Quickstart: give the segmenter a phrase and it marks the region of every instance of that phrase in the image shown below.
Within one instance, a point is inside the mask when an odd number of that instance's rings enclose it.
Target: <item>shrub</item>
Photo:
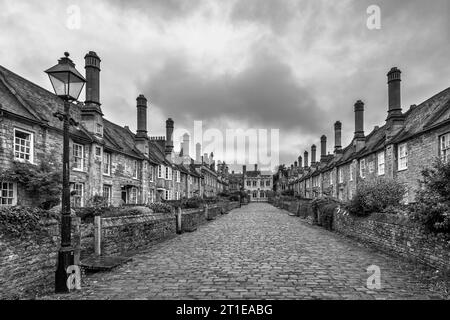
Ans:
[[[328,230],[332,230],[333,219],[334,211],[340,204],[339,202],[332,198],[328,197],[318,198],[313,200],[311,204],[313,217],[313,223],[317,223],[319,226],[323,226]]]
[[[367,216],[375,212],[384,212],[387,208],[398,207],[400,206],[406,192],[406,189],[404,185],[394,180],[388,179],[376,179],[378,180],[366,181],[361,181],[358,185],[356,193],[352,200],[350,201],[346,207],[351,214],[358,216]]]
[[[203,205],[203,200],[199,197],[195,197],[193,198],[187,199],[184,204],[184,208],[189,209],[194,209],[201,208]]]
[[[294,190],[284,190],[286,191],[282,191],[281,194],[283,196],[294,197],[295,193]]]
[[[170,204],[164,203],[158,202],[160,203],[152,203],[146,206],[149,208],[153,210],[153,212],[158,213],[172,213],[173,208]]]
[[[432,168],[424,169],[422,173],[423,180],[421,181],[423,188],[417,192],[417,203],[412,206],[412,218],[423,225],[430,232],[450,235],[450,162],[446,163],[438,160],[434,163]]]
[[[17,183],[33,198],[39,200],[39,207],[47,210],[55,206],[60,203],[62,184],[62,167],[60,162],[56,161],[52,152],[43,155],[43,158],[38,165],[16,161],[13,162],[10,168],[0,170],[0,180],[13,181]]]
[[[58,218],[58,215],[52,213],[48,211],[38,208],[16,206],[14,207],[6,207],[0,208],[0,230],[4,233],[12,235],[19,236],[25,233],[30,232],[34,232],[42,230],[42,219],[47,218]]]

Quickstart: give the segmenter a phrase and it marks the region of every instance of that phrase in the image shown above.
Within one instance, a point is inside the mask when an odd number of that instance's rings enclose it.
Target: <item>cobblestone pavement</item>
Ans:
[[[229,214],[198,228],[196,232],[184,234],[153,246],[146,251],[134,256],[132,261],[110,272],[98,273],[85,277],[81,292],[60,297],[54,296],[49,298],[80,299],[429,299],[440,297],[428,290],[427,284],[418,279],[415,272],[416,266],[360,245],[354,241],[318,227],[310,226],[300,218],[289,216],[287,212],[259,202],[233,211]],[[366,288],[368,275],[367,268],[375,264],[381,268],[381,290],[370,290]]]

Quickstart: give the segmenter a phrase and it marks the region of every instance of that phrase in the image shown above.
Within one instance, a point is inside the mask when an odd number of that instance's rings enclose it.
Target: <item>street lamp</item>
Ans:
[[[84,77],[75,69],[75,65],[69,57],[69,52],[64,52],[65,57],[59,59],[58,64],[45,71],[49,77],[55,92],[64,102],[64,112],[55,112],[53,115],[63,122],[63,182],[61,220],[61,246],[58,253],[58,257],[57,268],[55,274],[55,293],[61,293],[68,292],[67,280],[68,276],[67,271],[67,267],[74,264],[74,251],[71,245],[70,186],[69,149],[69,125],[78,125],[70,116],[70,103],[77,100],[86,81]]]

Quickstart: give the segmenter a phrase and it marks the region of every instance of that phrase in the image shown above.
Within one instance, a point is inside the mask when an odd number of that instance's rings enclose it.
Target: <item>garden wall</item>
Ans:
[[[174,215],[170,214],[145,214],[143,215],[104,218],[101,219],[101,254],[107,256],[129,254],[129,253],[146,247],[151,244],[176,235],[176,219]]]
[[[366,243],[381,250],[410,259],[417,262],[442,270],[450,270],[450,242],[431,234],[426,233],[419,225],[415,225],[409,222],[404,222],[378,221],[372,217],[356,217],[349,215],[343,211],[336,210],[334,214],[333,223],[333,229],[337,232],[356,239],[361,242]]]
[[[42,292],[44,289],[49,292],[54,291],[54,281],[57,258],[57,253],[60,246],[60,223],[52,219],[43,221],[44,225],[41,231],[26,233],[16,236],[0,233],[0,299],[11,299],[32,297],[35,292]],[[79,248],[80,237],[79,235],[80,219],[76,217],[72,217],[72,242],[75,248]],[[75,250],[75,263],[79,262],[79,250]]]

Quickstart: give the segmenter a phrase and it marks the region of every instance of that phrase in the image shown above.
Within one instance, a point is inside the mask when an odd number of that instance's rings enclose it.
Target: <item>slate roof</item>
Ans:
[[[64,108],[63,101],[53,93],[29,81],[7,69],[0,65],[0,108],[8,112],[39,123],[61,130],[63,129],[63,123],[52,115],[55,112],[63,112]],[[81,125],[79,130],[74,127],[70,127],[70,135],[93,142],[93,138]],[[80,106],[76,104],[72,104],[70,109],[71,117],[80,122]]]
[[[408,111],[404,113],[405,119],[404,127],[388,143],[398,143],[412,138],[437,126],[445,124],[450,124],[450,88],[447,88],[424,102],[417,106],[412,106]],[[353,141],[339,153],[334,155],[326,165],[321,164],[320,169],[321,173],[333,169],[333,168],[382,150],[385,146],[386,141],[387,125],[375,128],[370,134],[366,136],[365,145],[359,152],[355,152]],[[312,169],[310,172],[302,175],[300,180],[306,179],[319,173],[316,169]]]

